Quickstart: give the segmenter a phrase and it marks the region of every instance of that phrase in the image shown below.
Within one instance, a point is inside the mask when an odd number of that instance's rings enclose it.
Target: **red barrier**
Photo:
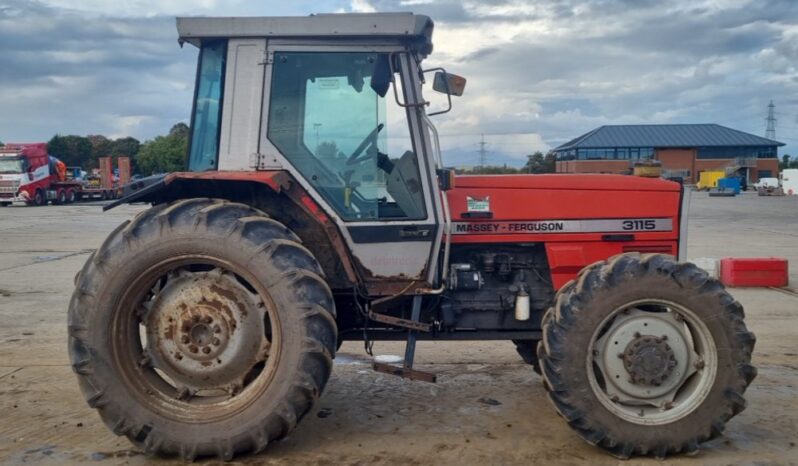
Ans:
[[[788,285],[788,263],[786,259],[778,258],[725,258],[720,261],[720,278],[722,283],[727,286],[738,287],[782,287]]]

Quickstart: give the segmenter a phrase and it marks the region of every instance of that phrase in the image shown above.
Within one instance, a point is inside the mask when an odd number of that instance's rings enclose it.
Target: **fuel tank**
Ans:
[[[620,253],[633,251],[677,255],[679,246],[680,214],[682,203],[682,185],[666,180],[619,175],[591,174],[548,174],[544,175],[486,175],[456,176],[454,189],[447,191],[452,218],[452,244],[497,243],[544,243],[554,284],[557,289],[585,266]]]

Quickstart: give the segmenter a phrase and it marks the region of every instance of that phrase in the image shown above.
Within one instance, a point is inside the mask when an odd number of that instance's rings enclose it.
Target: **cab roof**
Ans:
[[[379,39],[407,41],[424,56],[428,55],[432,49],[433,21],[427,16],[404,12],[395,13],[363,13],[317,14],[304,17],[177,17],[177,27],[181,46],[185,41],[199,47],[203,40],[254,37],[279,38],[295,38],[369,40]]]

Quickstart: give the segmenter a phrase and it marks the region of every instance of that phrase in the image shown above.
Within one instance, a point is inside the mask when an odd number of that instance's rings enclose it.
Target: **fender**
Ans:
[[[138,180],[123,187],[123,197],[103,207],[104,212],[123,204],[146,202],[154,205],[190,197],[216,197],[244,203],[260,209],[285,224],[296,233],[319,260],[332,287],[350,287],[362,281],[358,270],[335,223],[294,179],[288,172],[280,170],[243,172],[235,171],[179,172],[153,176]],[[286,209],[279,206],[285,202],[290,202],[299,209]],[[298,210],[299,214],[291,213]]]

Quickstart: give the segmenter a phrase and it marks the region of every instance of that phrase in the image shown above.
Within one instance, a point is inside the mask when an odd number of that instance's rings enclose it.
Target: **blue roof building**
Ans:
[[[753,182],[762,177],[776,176],[778,169],[777,149],[783,143],[715,124],[664,124],[660,125],[612,125],[602,126],[578,137],[554,149],[557,157],[557,171],[575,173],[599,172],[604,173],[627,173],[635,161],[649,159],[661,160],[665,176],[680,177],[690,184],[696,181],[701,171],[725,169]]]

